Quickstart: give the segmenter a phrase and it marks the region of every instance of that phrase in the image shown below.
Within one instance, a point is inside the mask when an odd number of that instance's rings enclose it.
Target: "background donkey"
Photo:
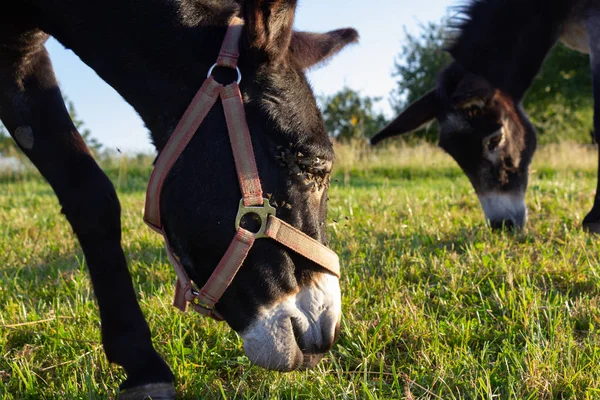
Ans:
[[[109,360],[124,367],[128,379],[120,386],[130,398],[173,397],[172,372],[153,348],[149,329],[137,302],[121,245],[120,206],[113,185],[98,167],[74,126],[65,107],[44,44],[50,34],[73,51],[115,89],[136,109],[150,130],[154,144],[159,152],[215,61],[230,18],[235,15],[245,19],[239,66],[243,74],[242,91],[262,186],[274,201],[294,205],[276,210],[278,216],[323,243],[327,242],[325,230],[327,184],[334,153],[304,71],[358,39],[352,28],[323,34],[292,32],[296,1],[223,1],[183,0],[179,1],[149,0],[143,3],[127,0],[109,0],[99,4],[69,0],[61,1],[31,0],[5,2],[0,8],[0,118],[18,144],[52,186],[84,252],[100,310],[103,346]],[[264,367],[282,370],[313,366],[334,343],[339,327],[341,301],[338,280],[308,260],[266,239],[255,245],[233,283],[217,305],[217,311],[246,339],[245,350],[251,359]],[[231,241],[240,194],[222,106],[218,103],[211,111],[166,180],[161,201],[162,219],[171,244],[189,276],[198,284],[204,284]],[[223,79],[231,71],[219,71],[217,77]]]
[[[463,18],[457,21],[458,36],[448,49],[455,61],[439,75],[436,88],[412,104],[396,119],[374,137],[370,142],[375,144],[386,138],[410,132],[435,118],[440,124],[439,145],[455,159],[469,178],[478,196],[486,217],[492,228],[523,226],[526,220],[525,194],[528,183],[529,166],[536,148],[536,134],[521,105],[522,100],[550,49],[559,39],[572,48],[590,54],[595,91],[595,134],[600,136],[600,5],[594,0],[474,0],[461,9]],[[600,185],[592,208],[583,221],[584,228],[600,234]]]

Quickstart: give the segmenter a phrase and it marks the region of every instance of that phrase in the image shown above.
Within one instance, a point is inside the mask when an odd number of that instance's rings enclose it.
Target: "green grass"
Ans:
[[[225,325],[172,309],[171,305],[175,275],[167,262],[160,238],[141,222],[145,185],[149,170],[134,162],[109,165],[108,172],[118,187],[123,208],[124,246],[140,302],[153,332],[155,344],[177,375],[176,387],[181,398],[239,398],[498,399],[600,398],[600,240],[579,230],[582,219],[591,206],[595,185],[595,152],[588,148],[564,145],[544,148],[537,155],[527,200],[531,216],[526,232],[493,234],[485,227],[479,204],[466,178],[448,157],[432,147],[394,148],[373,152],[360,147],[339,147],[337,167],[330,193],[328,225],[332,246],[341,255],[344,318],[339,342],[315,370],[285,374],[270,372],[252,366],[243,354],[241,339]],[[99,318],[83,258],[50,188],[35,174],[0,177],[0,399],[46,399],[113,398],[124,373],[106,362],[99,339]]]

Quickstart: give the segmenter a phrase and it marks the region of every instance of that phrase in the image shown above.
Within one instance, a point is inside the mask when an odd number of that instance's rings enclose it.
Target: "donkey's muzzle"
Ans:
[[[527,211],[524,199],[524,193],[503,193],[494,192],[478,196],[485,214],[486,221],[494,231],[507,230],[514,231],[522,229],[526,223]]]
[[[341,294],[337,277],[327,273],[322,273],[317,275],[311,283],[304,286],[296,293],[286,297],[268,307],[263,307],[256,316],[253,322],[240,334],[244,340],[244,350],[249,359],[257,365],[271,370],[288,371],[314,367],[319,361],[332,347],[338,337],[341,317]]]

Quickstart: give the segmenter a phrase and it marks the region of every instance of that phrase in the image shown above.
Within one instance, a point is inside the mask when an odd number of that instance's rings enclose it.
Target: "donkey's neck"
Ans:
[[[66,0],[61,3],[51,2],[47,0],[34,0],[43,18],[43,29],[72,50],[105,81],[115,89],[139,114],[150,131],[155,146],[160,150],[206,76],[208,69],[215,61],[225,32],[228,19],[237,7],[234,1],[223,1],[216,7],[214,1],[200,0],[146,0],[142,2],[131,0],[105,0],[101,6],[92,6],[85,2]]]
[[[448,50],[455,60],[469,71],[484,77],[496,87],[520,101],[538,72],[546,56],[559,37],[562,25],[569,16],[573,2],[569,0],[474,0],[461,11],[464,17],[458,25],[459,35]]]

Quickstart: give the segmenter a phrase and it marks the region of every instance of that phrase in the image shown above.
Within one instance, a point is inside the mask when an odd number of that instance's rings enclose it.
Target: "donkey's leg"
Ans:
[[[594,127],[596,139],[596,143],[600,144],[600,9],[593,13],[596,16],[589,19],[586,24],[586,29],[589,35],[590,51],[590,57],[593,77],[594,97]],[[600,234],[600,151],[599,151],[598,174],[597,188],[595,196],[593,208],[586,216],[583,222],[584,228],[589,231]]]
[[[30,30],[11,36],[0,34],[0,118],[25,154],[36,166],[52,187],[59,199],[63,212],[70,223],[84,252],[100,311],[102,340],[108,360],[124,367],[128,377],[121,387],[125,389],[148,384],[168,383],[165,387],[172,389],[173,376],[169,368],[153,348],[150,331],[138,304],[121,245],[120,206],[116,193],[110,181],[94,161],[81,137],[75,128],[64,105],[44,43],[46,36],[39,31]],[[158,397],[156,392],[148,394]]]

